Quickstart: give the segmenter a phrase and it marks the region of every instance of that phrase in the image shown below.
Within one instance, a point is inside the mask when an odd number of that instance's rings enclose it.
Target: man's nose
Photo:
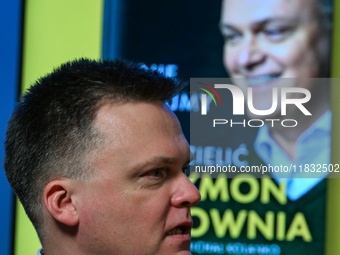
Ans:
[[[201,196],[198,190],[194,184],[183,174],[176,183],[176,187],[172,197],[171,200],[171,204],[176,207],[191,207],[196,205],[200,202],[201,198]]]
[[[245,69],[250,70],[256,66],[264,62],[265,58],[265,54],[258,39],[256,35],[249,35],[240,46],[239,52],[237,60],[239,67]]]

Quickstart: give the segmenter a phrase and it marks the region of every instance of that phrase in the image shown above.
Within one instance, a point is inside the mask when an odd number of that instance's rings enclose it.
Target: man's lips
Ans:
[[[256,76],[246,77],[247,82],[249,86],[253,87],[265,85],[280,77],[280,74],[273,74],[269,75],[262,75]]]
[[[185,235],[190,236],[190,234],[192,226],[192,221],[186,220],[184,221],[179,223],[172,227],[171,226],[167,232],[166,230],[166,236],[181,235]]]

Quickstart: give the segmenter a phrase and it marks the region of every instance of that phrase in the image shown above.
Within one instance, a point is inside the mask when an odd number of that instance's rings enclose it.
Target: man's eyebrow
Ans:
[[[274,17],[270,17],[263,19],[264,20],[257,21],[251,24],[251,27],[254,28],[260,27],[272,22],[285,22],[294,24],[299,20],[295,18],[294,18]],[[228,29],[235,31],[239,31],[236,27],[232,25],[227,23],[219,22],[218,26],[219,26],[220,31],[223,32],[223,30]]]
[[[220,22],[219,22],[218,26],[221,32],[223,32],[223,30],[228,29],[236,31],[238,31],[238,29],[231,25]]]
[[[147,160],[142,163],[143,165],[147,165],[160,163],[164,163],[168,164],[175,163],[176,161],[175,159],[171,157],[161,156],[157,156],[153,157]]]
[[[254,27],[263,26],[269,23],[276,22],[295,23],[294,24],[299,20],[295,18],[290,18],[284,17],[286,18],[280,17],[269,17],[269,18],[262,20],[258,22],[256,22],[251,26]]]
[[[139,163],[137,167],[140,168],[151,166],[159,164],[174,164],[179,163],[179,160],[171,157],[163,156],[155,156],[140,163]],[[188,153],[188,155],[187,159],[184,163],[183,165],[189,165],[189,164],[194,158],[192,154],[190,153]]]

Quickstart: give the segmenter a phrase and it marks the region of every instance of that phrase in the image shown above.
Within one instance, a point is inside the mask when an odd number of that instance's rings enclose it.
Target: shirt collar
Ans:
[[[263,125],[259,130],[256,139],[254,143],[254,148],[257,153],[263,161],[267,164],[271,163],[273,160],[273,150],[274,148],[280,151],[285,157],[291,161],[288,156],[272,138],[269,133],[269,129],[267,125]],[[316,132],[321,131],[324,135],[329,136],[331,129],[331,123],[332,113],[328,110],[316,121],[306,130],[301,134],[297,140],[297,146],[300,147],[309,139],[313,139]],[[302,155],[297,155],[300,156]]]
[[[268,127],[265,125],[260,128],[254,144],[254,148],[259,157],[268,165],[274,166],[279,165],[287,166],[294,165],[298,168],[300,165],[304,166],[304,164],[330,164],[330,151],[331,141],[330,136],[332,111],[327,111],[305,131],[301,134],[297,140],[296,147],[297,156],[295,160],[290,159],[288,155],[281,148],[270,136]],[[283,178],[274,173],[273,174],[274,179],[279,183],[283,180],[286,180],[287,188],[286,192],[289,199],[295,201],[305,194],[321,181],[328,173],[320,173],[323,175],[318,178],[298,178],[300,173],[289,173]],[[304,172],[301,177],[305,177]]]

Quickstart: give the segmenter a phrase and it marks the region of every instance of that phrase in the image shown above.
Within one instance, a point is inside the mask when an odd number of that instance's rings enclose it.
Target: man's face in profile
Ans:
[[[322,61],[320,56],[324,57],[328,55],[327,39],[322,38],[316,9],[319,8],[313,0],[223,0],[221,16],[221,32],[225,39],[224,50],[224,64],[230,76],[235,79],[235,83],[246,93],[248,87],[252,87],[254,107],[258,109],[270,109],[272,102],[272,87],[293,86],[304,87],[299,84],[291,83],[282,85],[279,78],[305,78],[318,77]]]
[[[178,121],[174,114],[162,103],[148,103],[130,102],[119,104],[106,104],[99,109],[94,125],[105,135],[105,146],[95,154],[92,166],[95,172],[83,185],[79,201],[80,209],[79,228],[82,238],[80,242],[82,249],[92,254],[190,254],[190,232],[192,225],[190,207],[196,205],[200,201],[200,196],[196,188],[182,171],[187,168],[190,161],[190,153],[189,148]]]

